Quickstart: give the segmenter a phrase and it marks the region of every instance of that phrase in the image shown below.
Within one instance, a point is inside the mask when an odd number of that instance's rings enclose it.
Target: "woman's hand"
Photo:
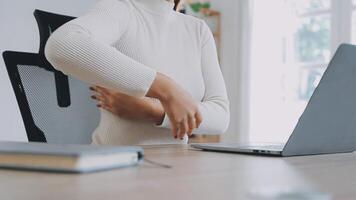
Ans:
[[[138,98],[127,95],[122,93],[107,89],[102,87],[97,86],[89,88],[95,93],[90,97],[98,101],[97,106],[109,111],[114,114],[120,117],[128,119],[141,120],[149,121],[154,123],[157,125],[161,124],[164,118],[165,114],[164,110],[159,100],[148,97]]]
[[[158,98],[161,102],[164,109],[169,118],[171,123],[174,136],[176,138],[178,137],[182,139],[186,133],[191,136],[194,129],[199,127],[202,121],[202,117],[199,111],[197,102],[190,96],[190,94],[183,89],[170,78],[160,73],[157,73],[156,78],[152,84],[150,89],[147,94],[147,96]]]

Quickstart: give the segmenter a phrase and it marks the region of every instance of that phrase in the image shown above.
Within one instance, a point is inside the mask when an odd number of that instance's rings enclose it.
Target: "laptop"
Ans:
[[[339,153],[343,153],[356,151],[356,46],[348,44],[341,44],[337,50],[310,99],[304,111],[300,117],[293,131],[286,144],[263,144],[259,145],[226,143],[192,144],[192,147],[204,150],[240,153],[245,153],[280,156],[295,156],[325,154]]]

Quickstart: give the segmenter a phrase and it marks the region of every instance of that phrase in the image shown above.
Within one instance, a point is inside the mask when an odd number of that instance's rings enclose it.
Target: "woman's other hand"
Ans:
[[[183,138],[186,133],[191,136],[194,129],[199,127],[202,121],[202,116],[198,108],[198,104],[191,96],[191,95],[177,84],[170,78],[158,72],[154,81],[151,86],[150,90],[148,91],[147,96],[158,98],[161,102],[164,109],[170,120],[173,132],[175,138]]]
[[[148,97],[138,98],[134,97],[118,92],[98,86],[90,87],[90,88],[94,93],[90,98],[97,100],[97,106],[102,108],[120,117],[128,119],[141,120],[153,122],[157,125],[161,124],[164,118],[165,114],[164,110],[159,100]]]

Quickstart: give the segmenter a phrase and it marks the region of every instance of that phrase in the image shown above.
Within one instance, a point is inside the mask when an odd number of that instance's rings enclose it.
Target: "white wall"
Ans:
[[[243,38],[243,28],[242,19],[244,12],[243,0],[212,0],[212,8],[222,12],[222,28],[221,61],[221,66],[224,76],[227,88],[231,106],[230,105],[231,113],[230,126],[227,132],[223,137],[223,141],[237,141],[242,142],[247,140],[248,126],[247,119],[248,121],[246,106],[246,99],[248,96],[246,91],[247,87],[246,82],[248,77],[242,66],[243,64],[242,56],[244,55],[244,50],[240,48]]]
[[[0,52],[8,50],[31,52],[38,52],[39,38],[36,22],[32,14],[35,8],[74,16],[78,16],[87,10],[96,0],[43,0],[0,0]],[[11,86],[3,60],[1,55],[0,64],[0,125],[1,129],[0,134],[0,140],[15,141],[27,141],[25,130],[15,97]]]

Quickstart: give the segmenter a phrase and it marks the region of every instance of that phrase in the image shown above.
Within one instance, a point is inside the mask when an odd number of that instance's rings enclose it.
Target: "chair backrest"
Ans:
[[[49,13],[44,11],[36,10],[34,14],[38,23],[40,34],[40,44],[39,53],[32,53],[8,51],[3,52],[3,56],[10,80],[16,96],[24,123],[29,141],[39,141],[51,143],[58,143],[87,144],[91,142],[91,137],[92,133],[98,124],[100,119],[100,113],[95,104],[90,98],[91,93],[89,89],[89,85],[79,80],[69,77],[54,69],[44,56],[44,48],[47,40],[51,33],[63,24],[75,18],[72,17]]]

